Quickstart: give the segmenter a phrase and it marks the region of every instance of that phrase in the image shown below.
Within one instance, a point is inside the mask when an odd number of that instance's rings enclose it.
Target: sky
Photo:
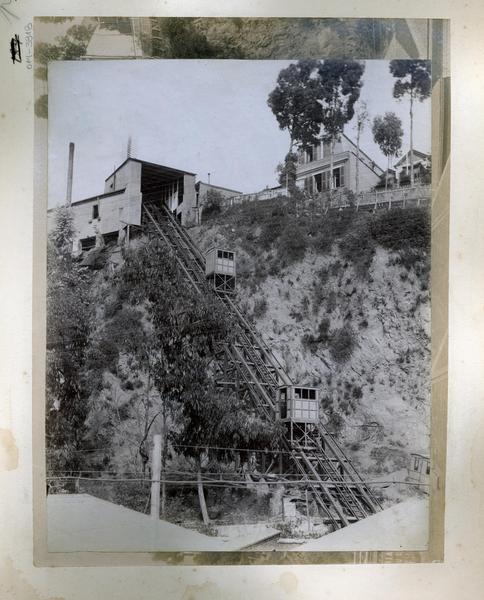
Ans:
[[[73,201],[103,193],[105,178],[126,159],[128,137],[132,138],[132,157],[195,173],[205,182],[210,171],[211,183],[248,193],[277,185],[276,167],[289,150],[289,134],[279,129],[276,119],[267,104],[268,95],[275,85],[279,71],[293,61],[237,60],[173,60],[63,61],[51,63],[49,70],[49,207],[65,202],[69,142],[75,142]],[[388,61],[365,61],[365,70],[360,98],[365,101],[371,118],[387,111],[394,111],[402,120],[404,132],[402,151],[409,150],[409,100],[395,100],[392,95],[394,79],[389,72]],[[414,148],[430,153],[431,137],[430,99],[416,105],[414,112]],[[381,168],[386,168],[386,159],[373,141],[370,125],[364,129],[360,146]],[[345,126],[345,134],[355,140],[354,122]]]

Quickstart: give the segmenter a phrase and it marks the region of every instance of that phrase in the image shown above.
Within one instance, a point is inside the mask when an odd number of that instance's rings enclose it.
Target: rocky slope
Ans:
[[[214,245],[236,250],[241,273],[238,285],[238,302],[252,318],[258,330],[285,366],[292,379],[301,384],[319,386],[324,418],[364,476],[381,479],[393,473],[401,480],[409,463],[411,452],[428,453],[430,388],[429,383],[430,355],[430,304],[428,288],[429,252],[407,247],[400,239],[395,246],[382,235],[383,245],[375,241],[369,247],[364,241],[349,254],[345,242],[361,225],[361,221],[351,224],[323,251],[310,242],[294,261],[276,260],[284,232],[276,236],[277,220],[252,224],[239,214],[225,213],[190,231],[202,250]],[[408,493],[408,485],[387,489],[387,497],[395,498]],[[268,227],[272,226],[274,239],[270,245],[261,241]],[[414,215],[410,211],[399,216],[412,228]],[[402,223],[385,234],[402,235]],[[379,217],[369,216],[362,218],[366,228]],[[299,235],[306,232],[305,226],[295,223]]]

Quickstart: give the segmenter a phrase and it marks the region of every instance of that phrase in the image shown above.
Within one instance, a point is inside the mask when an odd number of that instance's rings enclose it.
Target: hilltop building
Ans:
[[[296,184],[311,194],[330,190],[330,143],[321,142],[313,145],[310,149],[299,152],[296,179]],[[357,147],[344,133],[335,145],[333,163],[333,189],[345,188],[356,193],[356,179]],[[364,152],[360,148],[359,155],[359,191],[368,191],[378,184],[384,171]]]
[[[200,181],[195,184],[196,195],[195,212],[195,223],[200,224],[202,220],[202,213],[204,205],[206,204],[209,197],[209,192],[214,191],[224,200],[229,199],[242,194],[242,192],[240,191],[214,185]]]
[[[429,179],[431,170],[431,155],[414,149],[413,152],[413,157],[414,177],[415,183],[430,183]],[[400,186],[405,185],[410,185],[410,175],[412,160],[411,162],[410,150],[405,155],[401,157],[394,167],[398,181]]]
[[[165,203],[179,222],[184,225],[193,225],[198,223],[204,199],[209,189],[215,189],[225,197],[238,194],[239,192],[200,182],[196,183],[196,177],[194,173],[129,157],[105,179],[103,194],[79,200],[71,203],[74,231],[74,251],[81,249],[86,250],[96,245],[96,239],[100,236],[106,241],[130,234],[130,229],[141,226],[141,207],[143,202],[155,200]],[[54,226],[55,210],[51,208],[48,212],[48,231]],[[69,182],[68,184],[68,201],[70,197]],[[72,161],[68,167],[72,173]]]
[[[411,178],[411,163],[410,150],[405,155],[400,158],[393,168],[388,170],[388,181],[386,185],[386,180],[387,170],[382,174],[380,181],[374,188],[381,189],[387,186],[389,188],[410,186]],[[431,172],[431,155],[417,150],[413,150],[414,182],[415,185],[426,184],[430,184]]]

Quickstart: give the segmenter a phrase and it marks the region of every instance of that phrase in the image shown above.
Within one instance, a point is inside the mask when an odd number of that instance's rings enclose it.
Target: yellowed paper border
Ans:
[[[400,19],[405,33],[414,31],[419,43],[413,46],[402,36],[399,43],[387,50],[387,56],[357,56],[353,58],[409,58],[408,50],[417,51],[420,58],[431,58],[434,80],[432,96],[432,147],[433,171],[431,287],[432,337],[431,465],[429,546],[427,551],[381,552],[270,552],[130,553],[90,552],[62,553],[47,552],[44,423],[45,421],[45,372],[46,222],[47,192],[47,124],[45,120],[35,119],[34,174],[34,215],[33,328],[33,472],[34,494],[34,557],[37,566],[166,565],[265,565],[429,562],[443,560],[444,543],[445,465],[447,398],[448,263],[450,175],[450,77],[448,59],[448,22],[441,20],[416,19],[410,20]],[[285,55],[273,58],[297,58]]]

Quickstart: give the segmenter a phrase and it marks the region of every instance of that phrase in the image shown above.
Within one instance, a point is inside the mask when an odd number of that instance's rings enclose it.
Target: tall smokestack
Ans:
[[[210,176],[211,176],[210,172],[206,175],[208,175],[208,184],[210,184]]]
[[[74,152],[75,144],[70,141],[69,148],[68,170],[67,177],[66,204],[66,205],[70,207],[72,200],[73,173]]]

